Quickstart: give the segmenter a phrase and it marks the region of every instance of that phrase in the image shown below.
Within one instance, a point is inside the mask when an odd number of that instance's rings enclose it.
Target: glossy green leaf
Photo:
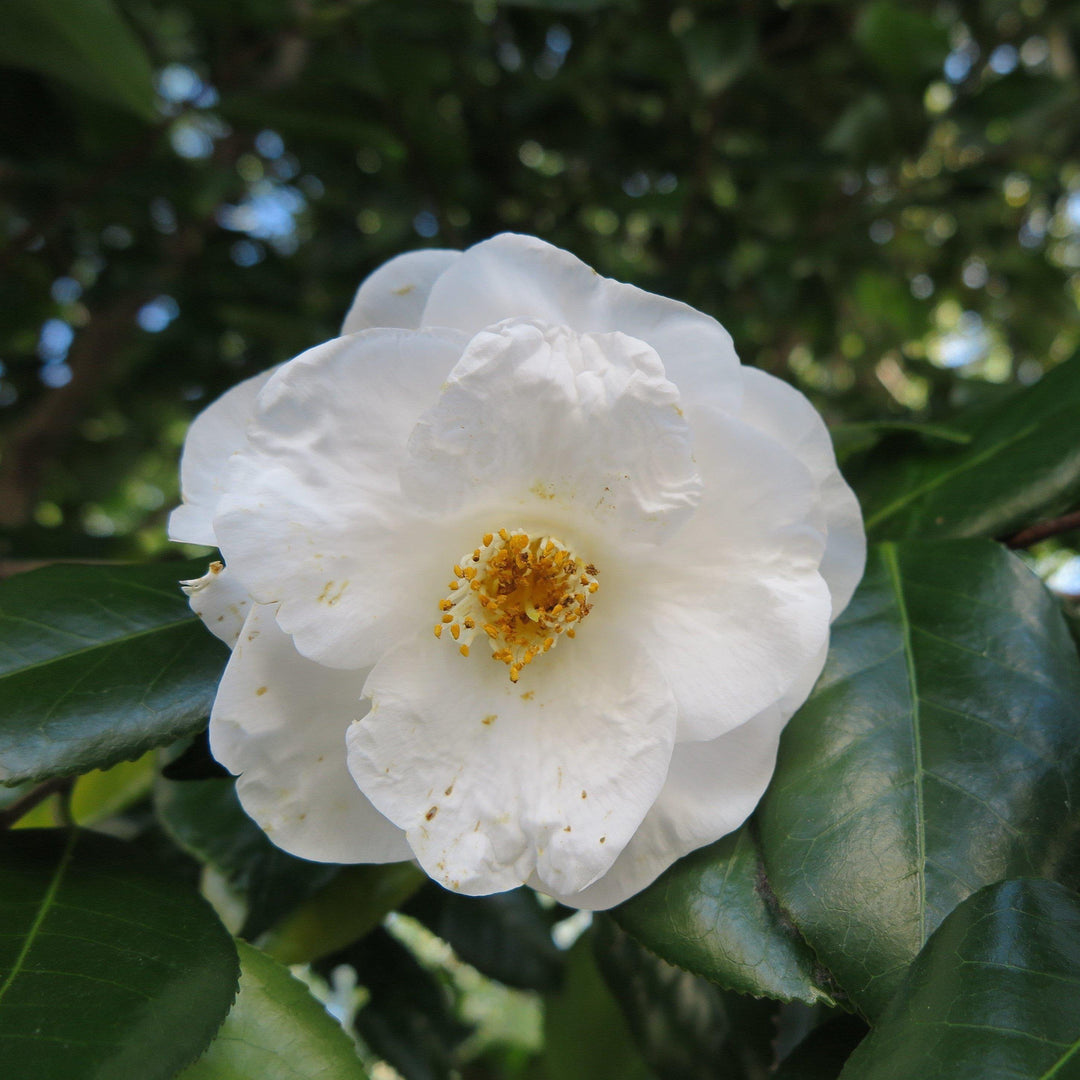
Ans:
[[[177,1080],[363,1080],[366,1075],[352,1041],[319,1001],[288,970],[255,948],[239,940],[240,978],[238,996],[220,1031],[201,1058],[181,1075]]]
[[[566,955],[554,945],[550,929],[557,918],[554,911],[543,908],[532,890],[523,888],[489,896],[471,897],[453,893],[429,882],[408,904],[404,913],[416,918],[451,946],[458,958],[474,967],[484,975],[511,987],[544,991],[556,989],[560,981]]]
[[[190,610],[177,582],[204,572],[205,562],[128,566],[57,565],[0,581],[0,782],[11,783],[104,768],[195,732],[205,723],[227,655],[224,645],[207,632]]]
[[[4,32],[0,37],[0,64],[26,68],[67,82],[80,90],[124,108],[145,119],[154,119],[155,113],[151,63],[141,43],[110,0],[9,0],[4,9]]]
[[[1072,794],[1080,788],[1080,664],[1055,602],[1019,559],[988,540],[881,546],[872,551],[865,577],[851,604],[834,626],[829,660],[814,693],[784,731],[776,773],[759,810],[764,861],[778,899],[827,967],[868,1016],[878,1014],[930,933],[959,901],[982,886],[1006,876],[1038,875],[1076,882],[1080,808]]]
[[[233,942],[206,901],[167,872],[149,866],[141,849],[101,835],[83,831],[25,830],[0,836],[0,1053],[4,1074],[24,1080],[102,1080],[106,1077],[137,1077],[141,1080],[166,1080],[201,1054],[230,1009],[236,990],[238,963]]]
[[[412,862],[382,865],[361,865],[344,867],[326,886],[268,931],[259,941],[259,946],[276,959],[286,964],[306,962],[335,953],[372,931],[388,913],[397,909],[428,879]]]
[[[1080,501],[1080,382],[1080,357],[1075,357],[1050,371],[1037,384],[1007,397],[991,409],[954,426],[971,431],[971,441],[962,448],[932,453],[907,453],[898,457],[892,444],[884,443],[862,473],[854,473],[869,533],[879,539],[1005,536],[1032,522],[1065,511]]]
[[[598,966],[613,996],[617,999],[647,1063],[659,1077],[687,1080],[710,1080],[719,1075],[731,1080],[754,1080],[767,1074],[773,1062],[773,1042],[778,1004],[723,991],[704,979],[674,967],[644,949],[606,917],[596,922],[593,938]]]
[[[1028,879],[1001,882],[981,890],[959,906],[932,935],[873,1031],[855,1051],[841,1075],[842,1080],[954,1080],[961,1077],[1009,1078],[1015,1080],[1075,1080],[1080,1076],[1080,896],[1056,883]]]
[[[931,15],[892,0],[875,0],[862,6],[854,31],[855,40],[873,62],[877,68],[900,82],[910,82],[920,86],[928,78],[939,72],[949,50],[948,34],[945,26]]]
[[[256,937],[269,929],[330,883],[340,870],[336,864],[316,863],[294,857],[274,845],[240,806],[233,778],[175,782],[159,779],[154,792],[155,810],[164,828],[185,851],[219,871],[248,907],[241,933],[243,937]]]
[[[619,925],[664,960],[733,990],[783,1001],[832,1002],[827,976],[774,897],[767,881],[758,846],[748,826],[678,861],[652,885],[611,912]]]

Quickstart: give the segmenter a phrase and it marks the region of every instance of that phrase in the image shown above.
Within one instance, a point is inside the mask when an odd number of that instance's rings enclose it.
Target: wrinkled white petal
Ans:
[[[247,591],[220,561],[216,561],[210,564],[207,574],[199,578],[179,582],[183,591],[188,596],[191,609],[216,636],[232,648],[238,637],[251,606],[251,599]]]
[[[619,332],[646,342],[659,354],[669,377],[689,400],[708,398],[722,408],[737,411],[742,390],[738,360],[729,334],[716,320],[684,304],[602,276],[573,255],[531,236],[502,234],[470,248],[435,280],[420,325],[455,327],[473,333],[508,318],[525,318],[565,326],[579,332]]]
[[[580,894],[556,897],[581,908],[602,910],[615,906],[647,886],[677,859],[738,829],[754,809],[768,785],[774,769],[779,738],[786,723],[807,698],[824,665],[828,647],[823,647],[806,665],[786,695],[746,723],[710,742],[676,744],[665,786],[636,833],[606,875]]]
[[[366,278],[359,288],[342,327],[342,334],[350,334],[372,327],[415,329],[421,326],[421,316],[433,285],[439,276],[461,256],[461,252],[438,249],[426,249],[400,255],[388,261]]]
[[[656,540],[686,519],[700,498],[700,482],[691,455],[690,432],[679,405],[679,396],[654,351],[644,343],[620,334],[577,334],[564,328],[514,321],[476,335],[447,380],[437,404],[420,419],[409,445],[410,459],[401,477],[404,489],[418,505],[446,514],[463,505],[489,503],[508,513],[525,512],[580,521],[587,518],[622,537]]]
[[[429,634],[391,650],[372,671],[365,692],[373,699],[370,713],[349,729],[349,769],[372,802],[405,833],[425,872],[447,887],[470,895],[514,888],[534,876],[548,892],[574,894],[604,873],[635,831],[663,784],[672,748],[675,706],[665,681],[643,648],[583,632],[580,639],[556,650],[525,671],[516,685],[508,681],[504,667],[479,651],[465,658]]]
[[[758,369],[744,368],[742,372],[744,391],[741,419],[786,445],[807,466],[817,483],[819,497],[826,516],[827,542],[820,569],[832,592],[832,619],[836,618],[846,607],[863,573],[866,556],[866,538],[858,500],[839,472],[830,436],[823,420],[806,397],[792,386]]]
[[[705,494],[696,514],[671,542],[658,551],[652,564],[642,563],[634,576],[633,609],[648,613],[647,637],[651,654],[670,681],[679,704],[679,740],[705,741],[739,726],[780,698],[827,639],[831,606],[829,591],[818,569],[824,545],[824,516],[818,503],[817,487],[808,469],[775,440],[732,418],[719,418],[712,425],[695,429],[695,458],[703,477]]]
[[[360,698],[366,672],[340,672],[321,667],[301,657],[275,623],[271,606],[256,606],[250,611],[219,688],[210,720],[210,740],[213,756],[238,776],[236,788],[242,806],[276,845],[299,857],[316,861],[381,863],[412,858],[402,832],[375,810],[350,777],[345,762],[345,734],[350,723],[365,712],[368,704]]]
[[[415,632],[444,590],[446,572],[463,549],[434,544],[432,527],[399,494],[398,470],[405,457],[407,440],[418,416],[434,399],[463,346],[461,335],[451,331],[374,330],[329,342],[286,364],[260,396],[246,447],[234,455],[214,527],[228,567],[261,603],[280,603],[278,621],[303,655],[338,668],[371,666],[390,642]]]
[[[212,523],[223,488],[222,480],[232,454],[243,446],[248,423],[253,415],[256,397],[276,369],[271,368],[234,386],[197,416],[187,431],[181,459],[181,491],[183,503],[171,512],[168,526],[169,538],[175,541],[216,546],[217,542]]]

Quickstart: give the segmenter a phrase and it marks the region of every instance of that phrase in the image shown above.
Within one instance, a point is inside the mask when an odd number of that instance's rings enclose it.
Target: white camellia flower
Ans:
[[[824,663],[831,621],[847,604],[864,567],[865,538],[857,501],[839,474],[825,425],[805,397],[782,381],[738,363],[729,335],[714,319],[680,303],[601,277],[572,255],[529,236],[502,235],[462,252],[424,250],[392,259],[362,284],[340,336],[232,389],[194,421],[181,462],[184,503],[170,518],[173,539],[219,546],[226,564],[187,586],[194,610],[234,648],[210,718],[211,750],[235,774],[242,805],[281,848],[311,860],[381,862],[415,858],[433,879],[465,894],[484,894],[528,884],[578,908],[606,909],[646,886],[677,858],[734,830],[749,815],[770,780],[782,726],[807,696]]]

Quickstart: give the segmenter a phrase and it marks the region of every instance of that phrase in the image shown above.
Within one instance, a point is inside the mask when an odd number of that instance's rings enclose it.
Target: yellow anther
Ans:
[[[459,651],[462,656],[468,657],[469,653],[469,646],[466,644],[461,644],[459,647]]]
[[[490,624],[484,624],[483,629],[486,634],[493,640],[497,640],[499,636],[499,632],[497,628]]]
[[[460,637],[461,629],[461,625],[455,622],[451,625],[450,630],[452,637],[456,640]]]
[[[599,587],[598,582],[593,581],[588,584],[588,591],[590,594],[594,594],[598,591]]]
[[[456,577],[460,578],[464,576],[464,572],[461,566],[457,564],[454,564],[453,571]]]
[[[482,539],[483,545],[485,547],[490,546],[493,540],[493,534],[489,533],[485,533]],[[475,553],[479,555],[479,552]]]
[[[456,591],[460,586],[460,582],[455,580],[448,583],[448,586],[452,591]]]
[[[453,601],[447,598],[443,598],[439,603],[439,607],[441,611],[446,611],[450,610],[453,606]]]
[[[566,629],[566,636],[571,639],[576,637],[576,631],[572,628]]]
[[[463,623],[466,629],[471,629],[475,628],[476,624],[474,619],[470,616],[463,619]]]
[[[500,528],[499,533],[500,538],[505,542],[510,540],[510,535],[508,531],[504,528]]]
[[[442,634],[443,628],[441,624],[436,624],[434,627],[434,633],[437,638],[441,638]]]
[[[520,675],[521,666],[513,663],[510,667],[510,671],[509,676],[511,681],[514,683],[518,682]]]
[[[453,623],[453,614],[443,614],[441,621],[444,624]]]

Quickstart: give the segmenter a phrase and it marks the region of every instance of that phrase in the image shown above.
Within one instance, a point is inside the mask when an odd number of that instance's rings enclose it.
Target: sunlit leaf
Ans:
[[[181,1074],[178,1080],[362,1080],[366,1076],[351,1040],[310,991],[282,966],[242,940],[237,945],[240,961],[239,994],[223,1026],[201,1058]]]

